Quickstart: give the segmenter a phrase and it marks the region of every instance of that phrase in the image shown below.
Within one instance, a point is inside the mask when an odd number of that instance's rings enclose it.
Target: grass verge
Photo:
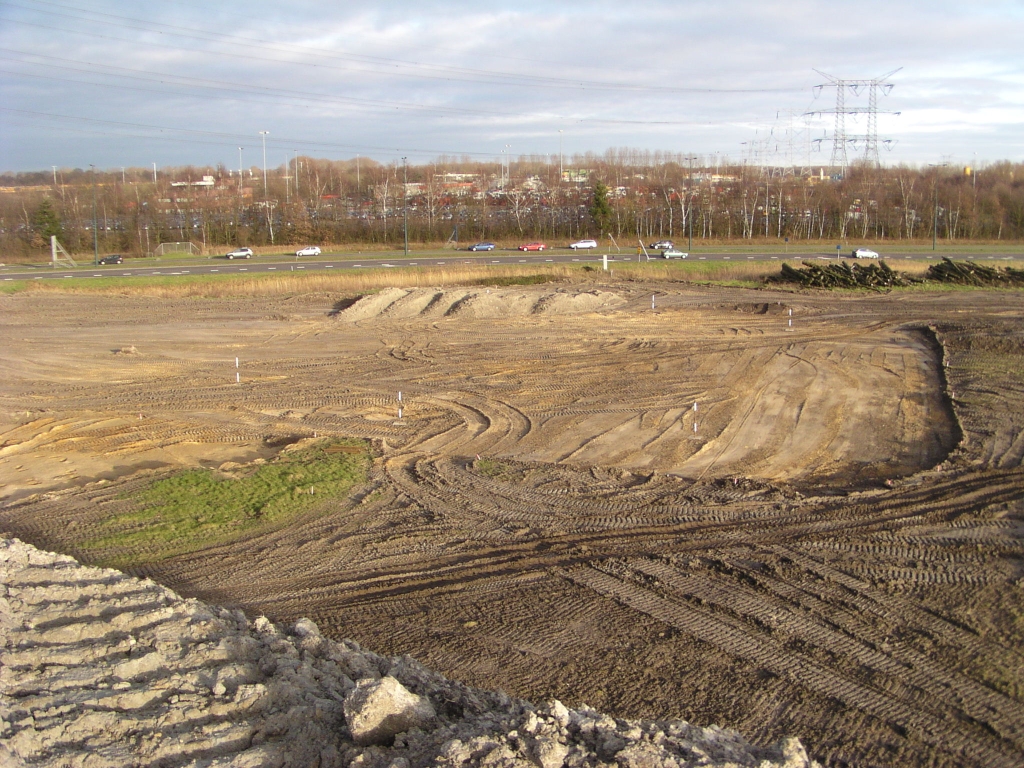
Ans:
[[[281,453],[274,460],[236,476],[227,476],[208,470],[187,470],[154,482],[142,492],[131,494],[137,508],[102,521],[98,534],[80,544],[82,550],[94,550],[101,565],[122,568],[142,562],[151,562],[230,541],[249,534],[273,529],[364,481],[371,462],[368,447],[363,443],[324,442],[310,447]]]

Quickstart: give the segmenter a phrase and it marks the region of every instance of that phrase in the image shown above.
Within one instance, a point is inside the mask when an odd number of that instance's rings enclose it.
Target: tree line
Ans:
[[[209,252],[231,246],[269,246],[373,244],[399,245],[407,227],[410,242],[422,244],[491,240],[507,244],[540,239],[553,245],[585,237],[613,237],[620,245],[637,240],[692,237],[695,245],[736,242],[882,243],[887,242],[1012,242],[1024,239],[1024,164],[993,163],[980,170],[967,168],[852,165],[842,175],[823,168],[759,167],[673,153],[618,149],[600,155],[526,156],[503,163],[448,157],[417,165],[385,164],[363,158],[335,161],[301,156],[278,168],[230,170],[223,166],[99,171],[71,169],[0,175],[0,247],[8,260],[45,254],[53,234],[69,252],[149,254],[161,243],[189,241]]]

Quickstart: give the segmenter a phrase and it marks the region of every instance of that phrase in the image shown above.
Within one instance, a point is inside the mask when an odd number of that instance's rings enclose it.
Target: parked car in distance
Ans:
[[[234,250],[226,254],[226,258],[230,259],[239,259],[241,258],[248,259],[254,255],[252,249],[245,247]]]
[[[116,254],[112,254],[100,258],[98,262],[100,265],[119,264],[123,263],[123,256]]]
[[[674,248],[674,243],[670,240],[662,240],[651,244],[649,248],[653,250],[665,250]]]
[[[545,250],[547,246],[543,243],[537,242],[530,243],[524,244],[518,247],[518,251],[541,251]]]
[[[674,248],[669,248],[662,251],[661,256],[666,259],[671,259],[675,258],[684,259],[688,257],[688,253],[683,252],[678,250]]]
[[[851,256],[853,258],[879,258],[879,254],[872,250],[865,248],[858,248],[853,250]]]
[[[297,250],[295,254],[297,257],[304,256],[317,256],[321,255],[321,249],[317,246],[308,246],[301,249]]]
[[[574,250],[581,249],[594,249],[598,247],[597,241],[592,239],[586,239],[574,242],[569,245],[570,249]]]
[[[468,247],[468,250],[472,252],[481,251],[493,251],[496,247],[494,243],[490,242],[479,242]]]

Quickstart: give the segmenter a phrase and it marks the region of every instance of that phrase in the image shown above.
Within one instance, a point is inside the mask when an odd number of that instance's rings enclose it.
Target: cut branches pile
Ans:
[[[876,264],[860,265],[843,262],[830,264],[823,266],[809,262],[803,262],[804,269],[797,269],[784,262],[780,274],[767,278],[767,282],[780,283],[797,283],[805,287],[838,288],[883,288],[909,285],[921,281],[893,270],[883,261]]]
[[[938,282],[982,286],[1017,285],[1024,285],[1024,270],[1016,269],[1010,267],[1004,268],[994,267],[968,262],[956,262],[944,257],[941,262],[930,266],[926,274],[926,279]]]

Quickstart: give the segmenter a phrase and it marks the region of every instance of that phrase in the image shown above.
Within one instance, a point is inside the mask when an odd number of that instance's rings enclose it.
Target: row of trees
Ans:
[[[70,252],[152,253],[159,243],[190,241],[210,251],[231,246],[374,243],[399,244],[407,224],[411,243],[431,243],[488,239],[503,242],[542,239],[557,243],[583,237],[614,236],[619,243],[651,238],[691,238],[702,244],[747,240],[833,242],[927,241],[1014,241],[1024,239],[1024,165],[997,162],[980,172],[969,169],[853,166],[840,176],[824,170],[711,164],[707,158],[617,149],[600,156],[522,157],[502,168],[500,164],[445,157],[424,165],[381,164],[362,158],[340,161],[298,157],[286,167],[232,171],[225,168],[126,169],[115,172],[72,170],[4,175],[0,180],[0,246],[7,259],[40,256],[54,234]]]

